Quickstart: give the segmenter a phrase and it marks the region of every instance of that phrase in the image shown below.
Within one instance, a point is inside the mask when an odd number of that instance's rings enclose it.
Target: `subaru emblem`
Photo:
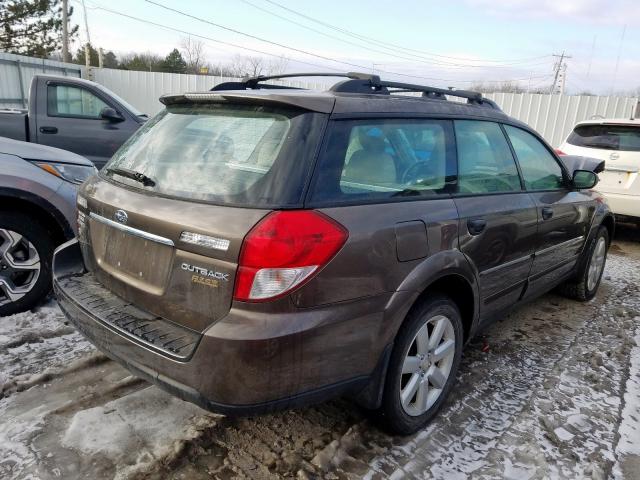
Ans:
[[[619,153],[615,152],[614,152],[610,154],[610,159],[612,160],[616,160],[620,157]]]
[[[114,217],[116,221],[122,224],[126,224],[128,219],[128,215],[125,211],[120,209],[115,212]]]

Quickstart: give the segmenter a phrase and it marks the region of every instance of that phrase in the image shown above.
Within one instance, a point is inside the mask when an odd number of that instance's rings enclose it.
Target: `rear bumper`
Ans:
[[[237,415],[261,413],[321,401],[340,394],[361,395],[365,391],[374,401],[378,397],[390,349],[379,338],[384,306],[389,298],[364,299],[325,309],[308,309],[304,311],[271,313],[258,310],[255,305],[245,310],[234,306],[226,317],[217,322],[204,332],[196,332],[138,309],[111,293],[94,280],[92,275],[84,270],[78,241],[72,240],[57,249],[54,258],[54,289],[62,310],[72,323],[99,349],[137,375],[184,399],[211,411]],[[165,345],[166,338],[174,338],[174,344]],[[368,397],[363,403],[372,404]]]
[[[640,195],[627,194],[611,193],[606,192],[602,192],[605,197],[611,211],[615,214],[631,217],[640,218]]]

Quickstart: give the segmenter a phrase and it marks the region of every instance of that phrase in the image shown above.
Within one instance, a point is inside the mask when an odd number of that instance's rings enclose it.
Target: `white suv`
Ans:
[[[575,155],[595,158],[605,160],[605,171],[599,174],[600,181],[595,189],[605,194],[611,209],[616,215],[640,223],[640,119],[598,119],[579,122],[559,149],[558,154],[563,155]]]

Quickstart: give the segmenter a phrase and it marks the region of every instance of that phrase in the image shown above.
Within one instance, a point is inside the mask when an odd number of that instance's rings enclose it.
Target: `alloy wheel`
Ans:
[[[604,237],[599,237],[591,257],[589,264],[587,278],[587,287],[589,291],[592,291],[596,286],[604,267],[606,255],[606,242]]]
[[[0,228],[0,306],[17,301],[30,292],[36,284],[40,274],[41,264],[39,255],[34,245],[22,235],[14,231]]]
[[[400,391],[400,401],[405,412],[411,416],[418,416],[424,414],[436,402],[443,390],[451,372],[455,356],[456,346],[455,330],[450,319],[443,315],[437,315],[426,321],[423,326],[419,329],[407,350],[402,368]]]

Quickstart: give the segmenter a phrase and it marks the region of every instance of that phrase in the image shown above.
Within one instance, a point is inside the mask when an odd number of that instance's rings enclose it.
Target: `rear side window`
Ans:
[[[65,85],[47,85],[48,116],[76,117],[96,119],[100,119],[100,112],[108,105],[95,95],[86,89],[78,87]]]
[[[606,125],[581,125],[576,127],[567,140],[568,143],[576,146],[601,149],[640,152],[640,126]]]
[[[390,198],[408,196],[430,196],[444,193],[455,179],[455,168],[453,138],[451,122],[427,119],[404,120],[386,119],[382,120],[362,120],[336,121],[331,128],[325,151],[320,161],[319,173],[312,196],[312,201],[346,201]]]
[[[506,139],[499,125],[493,122],[460,120],[455,122],[455,129],[458,153],[458,191],[464,194],[493,193],[517,191],[521,190],[521,184],[516,164]]]
[[[278,206],[298,203],[310,168],[308,149],[316,145],[318,128],[313,122],[323,115],[261,106],[220,104],[171,106],[151,120],[117,151],[103,172],[116,181],[164,195],[231,205]],[[126,169],[141,173],[152,179],[155,184],[145,186],[117,173],[112,169]]]
[[[549,190],[558,189],[563,186],[563,180],[562,169],[558,162],[545,146],[533,135],[521,129],[512,126],[504,125],[515,152],[520,166],[527,190]]]

